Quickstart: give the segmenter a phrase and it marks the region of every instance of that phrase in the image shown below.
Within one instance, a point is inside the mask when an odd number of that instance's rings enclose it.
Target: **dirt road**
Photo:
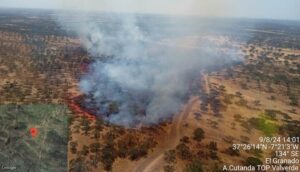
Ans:
[[[165,136],[165,140],[156,148],[152,154],[151,154],[134,168],[132,171],[135,172],[157,172],[162,168],[164,160],[164,152],[171,149],[174,149],[179,142],[179,141],[184,135],[183,131],[182,133],[182,128],[185,123],[185,121],[192,109],[192,108],[197,101],[199,97],[191,97],[190,99],[183,109],[182,112],[176,115],[173,120],[171,128],[167,135]]]

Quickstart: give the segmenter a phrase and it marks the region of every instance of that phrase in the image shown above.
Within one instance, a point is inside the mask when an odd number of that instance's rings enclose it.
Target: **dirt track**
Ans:
[[[187,118],[191,111],[193,106],[197,101],[199,97],[191,97],[190,99],[183,109],[183,111],[174,117],[172,125],[170,130],[166,136],[165,135],[165,139],[162,144],[157,147],[159,148],[156,148],[152,154],[151,154],[134,168],[132,171],[135,172],[157,172],[161,169],[164,164],[163,165],[164,152],[171,149],[174,149],[179,142],[180,138],[184,136],[182,132],[182,128],[185,123],[186,118]]]

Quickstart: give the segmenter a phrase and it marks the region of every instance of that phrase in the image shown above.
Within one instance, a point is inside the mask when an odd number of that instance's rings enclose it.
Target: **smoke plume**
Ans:
[[[98,15],[82,14],[71,17],[76,18],[76,22],[70,22],[70,17],[67,21],[66,15],[60,19],[61,23],[69,30],[73,31],[80,37],[82,44],[95,59],[93,63],[89,65],[89,72],[85,75],[81,77],[80,86],[82,92],[87,95],[86,104],[93,102],[96,106],[99,113],[105,120],[111,123],[131,127],[141,124],[150,125],[172,117],[175,113],[179,111],[188,93],[191,83],[200,77],[200,72],[210,67],[216,67],[232,63],[240,59],[236,56],[236,49],[230,48],[225,49],[216,41],[211,41],[210,37],[201,34],[207,32],[194,24],[195,20],[183,22],[184,18],[177,18],[142,15],[122,14],[114,14],[102,13],[100,18]]]

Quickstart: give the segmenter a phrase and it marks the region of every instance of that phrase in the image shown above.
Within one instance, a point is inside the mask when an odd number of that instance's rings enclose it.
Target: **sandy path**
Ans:
[[[179,142],[180,139],[184,136],[182,132],[182,127],[184,124],[186,119],[190,113],[194,104],[198,101],[198,97],[192,97],[187,104],[183,109],[183,111],[174,117],[171,129],[165,137],[165,139],[161,145],[146,159],[144,160],[135,167],[132,171],[135,172],[156,172],[160,169],[162,168],[164,160],[163,161],[164,156],[164,152],[171,149],[174,149]]]

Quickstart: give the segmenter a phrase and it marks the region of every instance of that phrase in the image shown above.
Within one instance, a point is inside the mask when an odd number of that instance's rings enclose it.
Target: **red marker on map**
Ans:
[[[30,128],[30,130],[29,130],[32,137],[36,137],[38,133],[38,130],[35,128]]]

